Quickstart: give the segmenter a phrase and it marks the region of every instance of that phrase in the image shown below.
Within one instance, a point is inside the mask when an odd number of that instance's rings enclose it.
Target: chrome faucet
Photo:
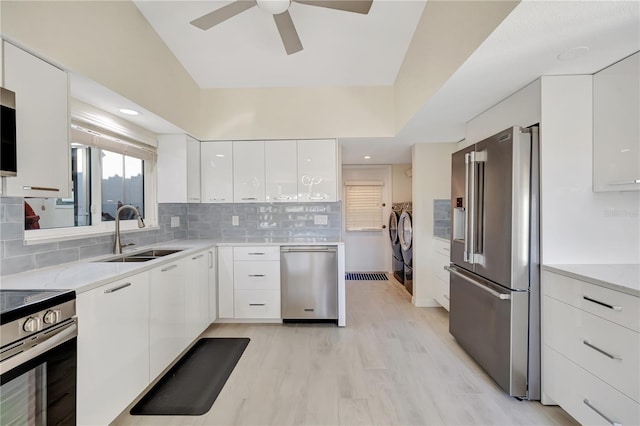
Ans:
[[[145,226],[144,222],[138,209],[131,205],[123,205],[117,209],[115,216],[115,235],[114,254],[122,254],[122,248],[126,246],[134,245],[135,243],[124,244],[126,245],[121,244],[120,235],[120,212],[126,209],[132,209],[137,217],[138,224],[138,228],[144,228]]]

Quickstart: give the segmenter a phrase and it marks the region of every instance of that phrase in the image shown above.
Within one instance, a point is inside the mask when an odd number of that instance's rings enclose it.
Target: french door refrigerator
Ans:
[[[527,128],[516,127],[510,128],[480,142],[452,154],[452,220],[450,280],[450,332],[461,346],[509,395],[524,399],[540,400],[539,239],[539,178],[538,127]]]

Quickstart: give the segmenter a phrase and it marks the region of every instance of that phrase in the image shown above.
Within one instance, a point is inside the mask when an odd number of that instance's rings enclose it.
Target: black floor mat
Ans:
[[[209,411],[248,344],[250,338],[203,338],[198,341],[160,380],[130,411],[130,415],[202,415]]]

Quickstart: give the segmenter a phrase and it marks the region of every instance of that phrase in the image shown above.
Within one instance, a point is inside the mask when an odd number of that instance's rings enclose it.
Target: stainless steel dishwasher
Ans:
[[[338,303],[337,248],[333,246],[281,246],[281,271],[282,317],[284,322],[309,321],[336,322],[338,318]]]

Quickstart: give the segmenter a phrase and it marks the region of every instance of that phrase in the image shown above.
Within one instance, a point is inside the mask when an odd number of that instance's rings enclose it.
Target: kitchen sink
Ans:
[[[123,263],[132,262],[144,262],[152,260],[182,251],[183,250],[167,249],[152,249],[154,250],[143,251],[145,252],[136,253],[98,261],[96,262],[110,262],[108,263],[117,262]]]

